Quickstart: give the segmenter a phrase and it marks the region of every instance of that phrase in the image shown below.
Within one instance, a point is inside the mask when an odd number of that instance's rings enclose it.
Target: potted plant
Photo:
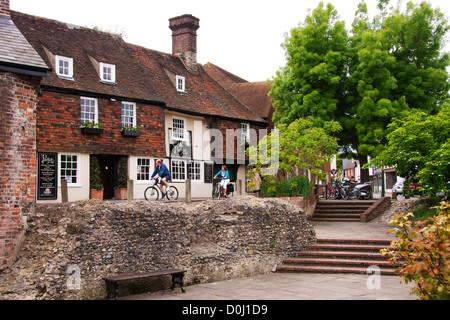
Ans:
[[[101,181],[100,172],[100,167],[98,159],[95,157],[90,157],[90,199],[98,199],[103,200],[103,189],[104,189]]]
[[[141,134],[141,130],[140,126],[137,126],[135,127],[131,125],[126,125],[122,127],[121,132],[123,136],[135,136],[133,137],[140,136]]]
[[[122,158],[119,160],[118,171],[118,177],[117,184],[114,188],[114,198],[117,200],[126,200],[127,198],[127,193],[128,173],[127,162],[127,158]]]
[[[86,123],[82,123],[80,127],[81,128],[81,132],[85,134],[99,134],[103,133],[104,129],[102,124],[101,123],[87,122]]]

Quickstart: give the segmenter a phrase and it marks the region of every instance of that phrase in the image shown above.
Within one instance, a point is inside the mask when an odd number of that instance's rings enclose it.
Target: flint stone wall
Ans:
[[[29,216],[26,240],[13,265],[0,272],[0,299],[105,299],[106,289],[101,277],[125,273],[146,272],[160,269],[177,268],[187,269],[185,280],[186,285],[244,277],[273,271],[284,258],[294,255],[308,245],[317,241],[312,224],[298,207],[280,199],[261,199],[247,196],[215,201],[211,200],[189,204],[181,203],[135,201],[116,203],[91,200],[62,204],[37,205],[35,214]],[[170,277],[147,283],[131,284],[129,288],[121,285],[121,291],[125,294],[139,293],[170,288]]]

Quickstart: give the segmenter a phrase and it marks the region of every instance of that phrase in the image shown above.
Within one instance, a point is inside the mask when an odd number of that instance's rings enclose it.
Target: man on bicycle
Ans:
[[[162,195],[163,198],[165,194],[163,187],[164,185],[168,190],[168,182],[171,181],[171,176],[170,172],[165,164],[163,164],[163,159],[157,159],[156,162],[156,167],[151,177],[152,179],[157,175],[161,178],[160,180],[159,187],[161,191]]]

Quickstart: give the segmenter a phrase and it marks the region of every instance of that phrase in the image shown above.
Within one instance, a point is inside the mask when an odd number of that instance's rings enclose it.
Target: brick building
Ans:
[[[121,36],[11,11],[11,18],[51,71],[41,84],[37,112],[37,155],[54,155],[57,162],[56,190],[52,191],[38,186],[38,201],[61,201],[59,179],[67,179],[70,201],[89,199],[89,167],[94,157],[99,160],[105,199],[112,198],[117,179],[118,162],[123,158],[127,159],[129,179],[134,181],[134,194],[136,199],[143,198],[143,192],[150,182],[149,177],[153,171],[155,158],[164,158],[172,173],[173,181],[183,194],[185,180],[189,178],[194,185],[192,196],[207,196],[211,194],[212,176],[222,162],[227,162],[233,179],[245,179],[246,164],[237,162],[241,143],[260,135],[259,130],[267,128],[267,121],[250,109],[214,80],[196,60],[196,32],[199,27],[199,19],[186,15],[169,19],[169,26],[173,33],[173,52],[169,54],[126,43]],[[223,152],[211,156],[211,128],[223,134]],[[233,144],[232,162],[225,158],[225,148]],[[128,135],[125,126],[141,129],[138,134]],[[227,129],[236,132],[227,138]],[[93,128],[80,128],[88,125]]]
[[[0,0],[0,269],[5,266],[14,254],[17,246],[21,241],[24,233],[27,215],[34,209],[36,185],[36,109],[38,92],[41,80],[46,74],[48,67],[22,35],[10,17],[9,0]]]

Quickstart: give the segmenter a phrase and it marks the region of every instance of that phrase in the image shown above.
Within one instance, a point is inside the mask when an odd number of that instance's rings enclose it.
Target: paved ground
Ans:
[[[416,300],[418,296],[410,296],[409,293],[412,286],[400,282],[400,277],[394,276],[380,276],[378,288],[372,274],[326,274],[304,273],[270,273],[249,278],[231,280],[190,286],[186,287],[186,293],[182,294],[180,289],[176,288],[173,292],[169,290],[161,292],[126,297],[122,299],[135,300]],[[394,238],[391,234],[387,235],[388,225],[383,223],[334,222],[315,222],[314,224],[318,238]]]

